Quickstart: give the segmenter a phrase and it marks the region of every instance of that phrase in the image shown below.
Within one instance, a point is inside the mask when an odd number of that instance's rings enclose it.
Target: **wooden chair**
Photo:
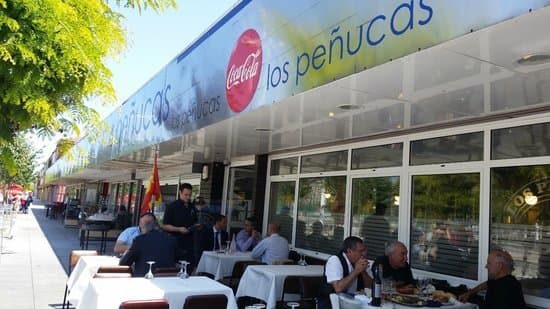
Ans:
[[[94,274],[93,278],[130,278],[132,277],[131,273],[98,273]]]
[[[154,276],[157,277],[172,277],[177,276],[180,270],[180,268],[178,267],[159,267],[154,270]]]
[[[226,309],[228,301],[227,297],[222,294],[213,294],[209,295],[196,295],[188,296],[185,301],[183,309],[201,309],[205,308],[212,309]]]
[[[105,273],[126,273],[131,275],[132,274],[132,270],[130,266],[100,266],[97,271],[98,274]]]
[[[278,300],[276,307],[279,308],[287,308],[286,304],[288,300],[289,302],[288,296],[292,294],[293,295],[299,295],[300,299],[301,297],[301,276],[296,276],[292,275],[286,277],[283,284],[283,289],[280,302]],[[296,299],[292,299],[292,301],[297,301]]]
[[[300,304],[301,308],[317,308],[317,297],[319,293],[320,288],[324,278],[323,276],[301,276],[300,279],[300,287],[302,299],[301,298]]]
[[[266,264],[261,262],[249,260],[247,261],[239,261],[235,262],[232,272],[232,275],[229,277],[225,277],[219,281],[221,282],[221,283],[232,288],[234,291],[236,293],[240,280],[246,269],[249,265],[264,265]]]
[[[197,272],[197,273],[193,275],[196,276],[205,276],[213,280],[215,280],[215,276],[213,274],[206,272]]]
[[[68,267],[69,275],[72,271],[72,270],[76,265],[81,256],[97,256],[98,252],[95,250],[72,250],[69,257],[69,263]],[[64,296],[63,300],[62,307],[64,309],[66,304],[68,309],[69,305],[66,298],[67,298],[68,290],[68,286],[66,285]]]
[[[125,301],[120,304],[119,309],[169,309],[169,304],[167,300],[163,299],[155,299],[153,300],[141,300]]]
[[[272,261],[272,265],[295,265],[296,263],[291,259],[278,259],[280,260],[276,260]]]

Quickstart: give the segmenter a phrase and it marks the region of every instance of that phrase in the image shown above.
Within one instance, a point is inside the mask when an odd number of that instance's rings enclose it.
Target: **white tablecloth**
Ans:
[[[88,285],[89,281],[93,278],[100,266],[111,266],[118,265],[119,261],[118,257],[106,256],[81,256],[79,259],[77,264],[71,273],[67,281],[67,284],[69,291],[68,299],[71,304],[77,305],[81,298],[84,290]]]
[[[277,300],[281,299],[283,288],[285,278],[290,275],[305,276],[322,276],[324,267],[320,265],[303,266],[295,265],[255,265],[248,266],[240,281],[236,296],[237,298],[243,296],[251,296],[266,301],[268,308],[275,308]]]
[[[196,295],[222,294],[227,296],[228,300],[227,308],[237,309],[237,305],[232,290],[228,287],[206,277],[191,277],[187,279],[181,279],[177,277],[160,277],[149,280],[142,278],[100,278],[92,279],[84,292],[83,297],[77,309],[118,309],[121,302],[128,300],[166,299],[170,305],[170,309],[182,309],[187,296]]]
[[[233,254],[229,254],[219,253],[212,251],[204,251],[197,267],[197,272],[206,272],[214,275],[215,279],[218,280],[227,276],[231,276],[234,265],[236,261],[253,260],[251,257],[251,252],[237,252]]]
[[[390,301],[383,301],[382,306],[380,307],[374,307],[364,303],[362,303],[357,300],[353,299],[349,299],[348,297],[344,297],[344,299],[338,299],[342,297],[336,294],[331,294],[331,299],[332,309],[340,309],[340,301],[346,304],[348,308],[354,308],[369,309],[382,308],[403,309],[407,309],[412,307],[393,303]],[[453,304],[449,304],[441,307],[447,309],[475,309],[479,307],[475,304],[469,303],[462,303],[458,301],[454,301]],[[421,308],[434,308],[432,307],[418,307]]]

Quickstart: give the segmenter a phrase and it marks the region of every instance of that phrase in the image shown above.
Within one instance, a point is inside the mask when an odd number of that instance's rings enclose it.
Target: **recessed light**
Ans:
[[[517,59],[517,63],[521,65],[536,65],[540,64],[549,63],[550,61],[550,54],[530,54],[528,55],[522,56],[518,61]]]
[[[339,109],[344,110],[357,110],[363,108],[359,105],[355,104],[344,104],[337,106]]]
[[[329,112],[328,115],[328,117],[332,118],[333,116],[334,118],[334,113],[333,112]]]
[[[255,128],[255,131],[260,132],[271,132],[272,130],[268,128]]]

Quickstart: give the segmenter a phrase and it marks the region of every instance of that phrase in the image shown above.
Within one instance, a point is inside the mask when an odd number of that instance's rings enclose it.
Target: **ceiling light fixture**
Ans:
[[[550,54],[546,53],[542,53],[544,54],[529,54],[521,57],[517,62],[520,65],[535,65],[549,63],[550,61]]]

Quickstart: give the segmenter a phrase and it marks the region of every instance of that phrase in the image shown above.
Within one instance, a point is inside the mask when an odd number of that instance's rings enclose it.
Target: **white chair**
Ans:
[[[338,294],[334,293],[331,293],[329,296],[332,308],[333,309],[340,309],[339,302],[339,298]]]
[[[342,309],[362,309],[363,305],[360,301],[356,300],[350,296],[349,296],[342,294],[338,295],[339,301],[339,308]]]

